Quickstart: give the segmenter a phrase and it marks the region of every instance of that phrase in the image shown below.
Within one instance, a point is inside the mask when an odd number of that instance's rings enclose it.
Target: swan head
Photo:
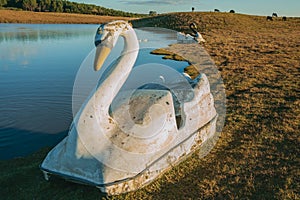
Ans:
[[[193,30],[193,29],[196,30],[197,29],[197,25],[194,23],[192,23],[188,26]]]
[[[114,21],[109,23],[103,24],[100,25],[96,32],[95,39],[96,53],[94,63],[94,70],[97,71],[101,68],[104,62],[109,54],[111,50],[115,45],[117,41],[119,36],[123,36],[129,31],[133,30],[129,23],[119,20],[118,21]]]

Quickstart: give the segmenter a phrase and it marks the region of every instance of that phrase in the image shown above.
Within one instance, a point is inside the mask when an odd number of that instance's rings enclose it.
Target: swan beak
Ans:
[[[100,70],[105,61],[109,54],[111,50],[111,49],[106,46],[102,45],[98,45],[96,48],[96,53],[94,63],[94,70],[96,71]]]

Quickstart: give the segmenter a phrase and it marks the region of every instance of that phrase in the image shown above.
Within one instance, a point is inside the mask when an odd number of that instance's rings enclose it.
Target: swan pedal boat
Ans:
[[[139,46],[137,37],[132,27],[126,21],[116,21],[100,25],[95,36],[96,53],[95,54],[94,68],[97,72],[103,64],[106,58],[120,36],[124,37],[124,47],[123,52],[114,67],[90,97],[82,106],[74,118],[69,130],[68,136],[50,151],[40,166],[46,180],[52,176],[58,176],[70,181],[95,186],[108,195],[115,195],[136,190],[150,183],[171,168],[178,164],[210,140],[215,135],[217,115],[208,80],[205,74],[201,74],[194,80],[192,96],[183,94],[190,97],[181,104],[174,101],[174,94],[169,90],[160,90],[155,88],[139,89],[129,96],[126,103],[120,103],[112,109],[111,104],[131,72],[138,54]]]
[[[193,33],[193,35],[182,33],[184,32],[177,32],[177,42],[183,44],[201,43],[205,43],[206,41],[202,36],[197,30],[197,25],[195,23],[191,23],[189,26],[189,27]]]
[[[177,32],[177,42],[183,44],[189,44],[198,43],[202,43],[206,42],[205,39],[204,40],[202,36],[199,32],[196,36],[189,35],[191,34],[186,34],[181,32]]]

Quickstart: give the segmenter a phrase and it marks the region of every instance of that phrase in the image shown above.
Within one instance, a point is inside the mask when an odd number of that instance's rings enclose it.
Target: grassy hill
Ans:
[[[226,89],[227,101],[227,112],[225,125],[221,137],[212,152],[203,159],[199,159],[196,153],[153,183],[140,190],[108,199],[299,199],[300,183],[299,159],[300,93],[300,53],[299,48],[300,18],[288,18],[287,22],[279,19],[272,21],[266,21],[265,17],[223,13],[173,13],[149,18],[136,20],[132,22],[135,27],[148,26],[155,26],[169,28],[182,31],[188,31],[189,22],[196,22],[203,36],[207,41],[205,48],[214,60],[222,75]],[[31,156],[23,158],[0,162],[0,181],[1,185],[0,196],[9,199],[18,199],[24,195],[24,199],[102,199],[97,189],[70,183],[59,179],[51,182],[45,182],[38,168],[48,149],[45,149]]]
[[[104,23],[109,21],[118,20],[129,20],[133,18],[125,17],[108,16],[92,15],[85,14],[65,13],[43,12],[22,11],[6,10],[1,10],[0,8],[0,23],[23,23],[46,24],[99,24]]]

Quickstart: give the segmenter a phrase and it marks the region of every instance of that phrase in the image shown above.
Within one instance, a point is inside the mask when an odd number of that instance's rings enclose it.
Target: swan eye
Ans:
[[[96,32],[95,39],[95,43],[94,41],[96,47],[97,46],[101,43],[101,42],[103,39],[104,29],[104,25],[102,25],[104,24],[100,25]]]
[[[104,31],[104,26],[106,25],[102,24],[101,24],[98,29],[97,31],[97,35],[98,34],[102,35]]]
[[[101,27],[99,27],[97,33],[98,34],[103,34],[103,28]]]

